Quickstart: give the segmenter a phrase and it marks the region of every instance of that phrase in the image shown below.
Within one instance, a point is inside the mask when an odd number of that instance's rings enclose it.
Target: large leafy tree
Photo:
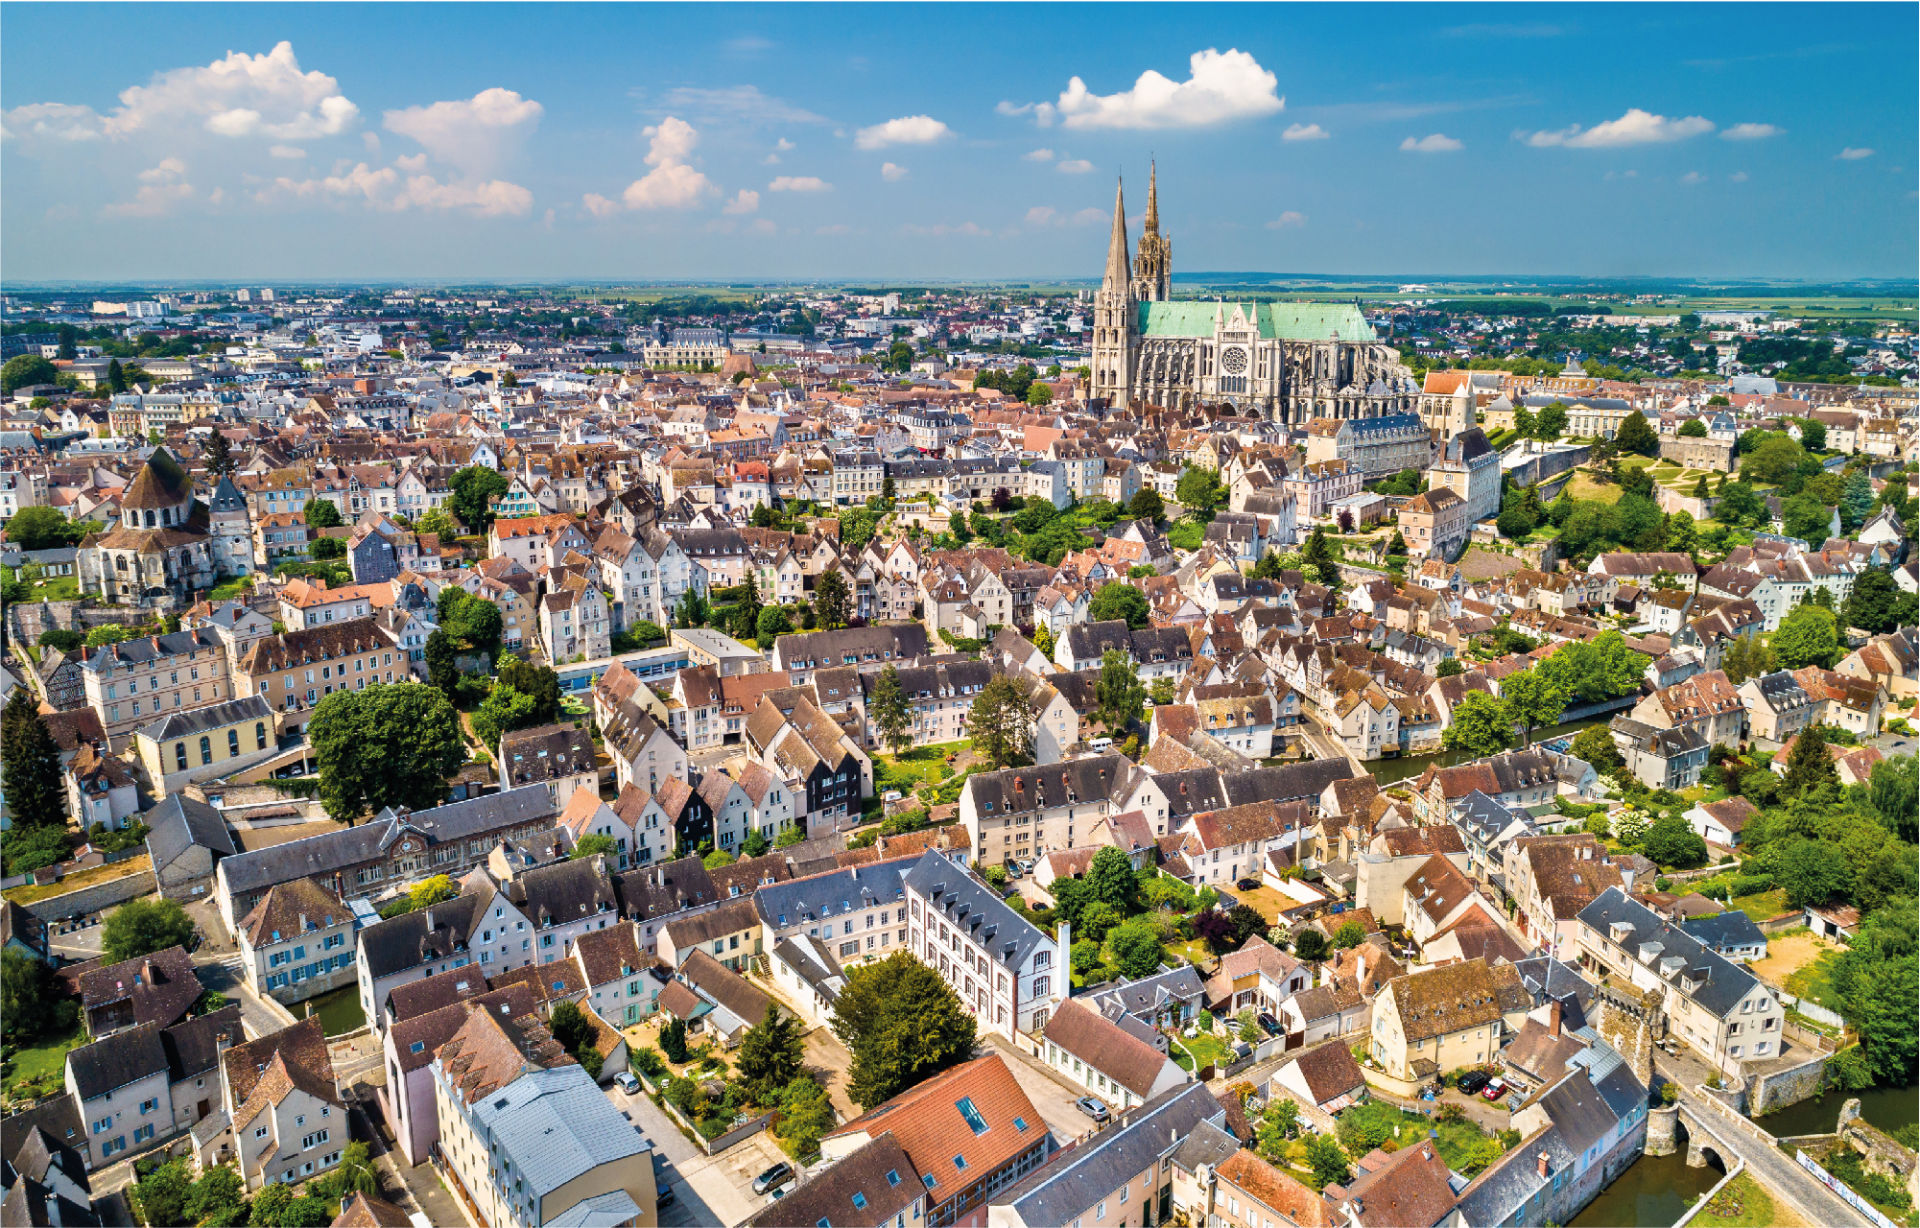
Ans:
[[[1691,869],[1706,863],[1708,851],[1704,840],[1686,820],[1675,814],[1668,814],[1652,823],[1642,838],[1641,849],[1650,858],[1662,866],[1680,869]]]
[[[1515,718],[1510,705],[1487,693],[1475,691],[1468,694],[1453,710],[1451,721],[1443,732],[1443,744],[1447,749],[1467,751],[1475,755],[1492,755],[1513,746]]]
[[[1788,756],[1785,775],[1780,791],[1787,799],[1813,796],[1831,797],[1839,792],[1839,781],[1823,728],[1819,726],[1808,726],[1795,738],[1793,747]]]
[[[308,729],[320,771],[320,797],[332,817],[351,823],[391,805],[425,810],[445,802],[448,780],[466,757],[456,714],[443,692],[433,687],[410,683],[373,685],[362,691],[341,691],[320,700]]]
[[[1095,684],[1095,696],[1099,713],[1110,729],[1121,730],[1138,718],[1142,710],[1146,691],[1129,656],[1117,650],[1109,650],[1103,654],[1098,678]]]
[[[338,527],[342,524],[342,515],[337,505],[331,500],[315,497],[307,500],[303,509],[303,517],[309,528],[320,529]]]
[[[485,533],[496,516],[489,502],[505,495],[511,486],[509,480],[495,469],[476,465],[460,469],[449,478],[450,505],[454,514],[473,533]]]
[[[1142,487],[1131,499],[1128,504],[1128,514],[1132,519],[1156,522],[1165,515],[1165,503],[1158,491],[1151,487]]]
[[[1133,921],[1114,927],[1107,935],[1107,943],[1122,974],[1133,979],[1150,976],[1160,967],[1164,954],[1157,932],[1153,926],[1143,921]]]
[[[1809,666],[1829,667],[1840,656],[1841,638],[1833,611],[1817,604],[1803,602],[1789,613],[1771,639],[1771,646],[1781,666],[1786,669],[1797,669]]]
[[[847,970],[846,984],[837,998],[831,1028],[852,1054],[847,1094],[864,1109],[870,1109],[911,1086],[971,1058],[976,1039],[976,1023],[959,998],[936,971],[906,952],[897,952],[886,960]]]
[[[1565,642],[1534,671],[1565,688],[1570,701],[1598,702],[1626,695],[1638,689],[1649,660],[1647,656],[1626,647],[1623,636],[1618,631],[1609,631],[1587,643]]]
[[[768,1104],[802,1072],[803,1051],[802,1030],[794,1016],[770,1003],[764,1018],[749,1028],[741,1040],[736,1063],[738,1071],[755,1103]]]
[[[1025,690],[1005,675],[996,675],[983,687],[972,705],[968,725],[968,732],[976,750],[998,768],[1024,762],[1030,757],[1033,739],[1034,714]]]
[[[1776,667],[1775,653],[1760,635],[1744,635],[1735,638],[1722,652],[1722,668],[1732,683],[1737,686],[1750,678],[1773,672]]]
[[[1869,803],[1887,829],[1901,841],[1912,843],[1920,833],[1917,812],[1920,808],[1920,762],[1913,754],[1882,761],[1874,765],[1868,788]]]
[[[1534,729],[1552,725],[1558,722],[1568,703],[1569,692],[1564,683],[1533,670],[1526,670],[1508,677],[1501,683],[1501,698],[1506,701],[1525,733],[1524,741],[1529,742]]]
[[[1916,621],[1916,594],[1902,592],[1893,579],[1890,571],[1883,568],[1869,568],[1859,575],[1842,610],[1847,625],[1874,634],[1884,634]]]
[[[57,383],[59,372],[53,362],[37,354],[17,356],[7,361],[0,369],[0,393],[9,396],[18,388],[27,386]]]
[[[898,669],[890,663],[881,672],[875,683],[873,695],[868,707],[869,718],[879,733],[880,739],[896,756],[912,745],[911,714],[907,698],[900,682]]]
[[[1095,594],[1088,607],[1088,618],[1099,621],[1124,619],[1133,630],[1145,627],[1150,620],[1151,611],[1145,595],[1133,585],[1118,581],[1110,581]]]
[[[3,784],[12,825],[21,829],[42,828],[63,829],[67,820],[67,804],[58,747],[37,708],[28,686],[15,686],[0,717],[0,780]]]
[[[534,723],[548,723],[557,719],[560,711],[560,697],[557,673],[550,667],[509,654],[501,659],[497,674],[499,683],[509,686],[532,699],[534,703]]]
[[[1124,916],[1135,910],[1139,884],[1138,878],[1126,853],[1116,847],[1108,846],[1096,853],[1089,866],[1086,878],[1096,899],[1107,904]]]
[[[1850,944],[1841,950],[1834,964],[1832,981],[1844,1004],[1843,1013],[1859,1034],[1875,1081],[1905,1087],[1914,1081],[1919,1045],[1913,1021],[1920,1012],[1920,952],[1916,950],[1916,900],[1909,896],[1889,901],[1866,917]]]
[[[126,902],[108,918],[102,930],[102,952],[108,962],[117,962],[177,946],[188,946],[192,941],[195,930],[193,922],[178,902],[158,897],[146,897]]]
[[[1768,506],[1750,483],[1745,480],[1728,484],[1719,491],[1713,518],[1721,523],[1735,527],[1746,525],[1764,525],[1770,517]]]
[[[1228,492],[1220,482],[1216,470],[1195,466],[1182,471],[1176,485],[1176,499],[1183,507],[1205,519],[1210,519],[1213,512],[1226,500]]]
[[[1659,438],[1643,414],[1636,410],[1628,414],[1622,421],[1615,438],[1614,443],[1620,452],[1636,454],[1649,457],[1657,455],[1659,448]]]
[[[7,542],[25,551],[34,551],[76,544],[82,535],[78,526],[51,506],[35,506],[22,509],[5,522]]]
[[[1848,532],[1856,532],[1871,514],[1875,499],[1870,479],[1864,470],[1856,470],[1847,477],[1839,504],[1844,530]]]

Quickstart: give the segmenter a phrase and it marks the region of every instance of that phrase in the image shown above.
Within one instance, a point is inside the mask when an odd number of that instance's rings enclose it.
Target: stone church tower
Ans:
[[[1103,280],[1094,302],[1094,331],[1092,347],[1092,396],[1106,399],[1114,408],[1128,406],[1137,346],[1137,311],[1134,284],[1129,275],[1129,247],[1126,230],[1123,184],[1117,182],[1112,228]]]
[[[1170,239],[1160,233],[1157,200],[1157,168],[1150,165],[1149,195],[1142,236],[1137,249],[1134,266],[1133,293],[1136,302],[1165,302],[1170,300],[1171,256]]]

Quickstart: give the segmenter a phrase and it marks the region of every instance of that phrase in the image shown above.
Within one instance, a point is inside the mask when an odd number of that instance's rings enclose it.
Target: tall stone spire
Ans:
[[[1113,219],[1103,284],[1104,289],[1123,289],[1129,285],[1129,246],[1127,238],[1124,205],[1123,183],[1117,179]]]
[[[1171,298],[1170,274],[1171,270],[1170,240],[1160,232],[1157,198],[1157,166],[1150,169],[1149,193],[1142,233],[1133,265],[1133,292],[1135,299],[1141,302],[1162,302]]]
[[[1149,193],[1144,222],[1144,234],[1156,234],[1159,229],[1159,218],[1157,204],[1157,165],[1150,161],[1150,172]]]

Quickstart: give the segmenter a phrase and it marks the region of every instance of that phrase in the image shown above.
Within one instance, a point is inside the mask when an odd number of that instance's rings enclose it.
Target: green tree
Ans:
[[[1522,745],[1529,743],[1534,729],[1557,724],[1568,703],[1570,693],[1562,682],[1542,675],[1536,670],[1526,670],[1508,677],[1501,683],[1501,695],[1524,730]]]
[[[193,922],[178,902],[158,897],[146,897],[127,901],[108,918],[102,930],[102,953],[110,964],[178,946],[191,946],[195,931]]]
[[[1553,440],[1565,435],[1568,423],[1568,409],[1563,403],[1556,401],[1541,410],[1537,416],[1533,437],[1543,440]]]
[[[1891,572],[1884,568],[1868,568],[1858,576],[1843,609],[1846,625],[1873,634],[1885,634],[1915,622],[1915,596],[1901,591],[1893,580]]]
[[[1303,962],[1314,963],[1327,959],[1331,952],[1331,945],[1325,934],[1315,928],[1307,928],[1300,931],[1294,941],[1294,956]]]
[[[1770,645],[1782,668],[1791,670],[1810,666],[1829,667],[1841,655],[1841,638],[1833,610],[1814,604],[1804,603],[1791,610],[1771,637]]]
[[[1826,541],[1831,524],[1831,509],[1810,495],[1804,493],[1787,498],[1782,502],[1781,517],[1783,529],[1787,536],[1798,538],[1818,545]]]
[[[775,1131],[786,1154],[797,1162],[810,1162],[818,1156],[820,1139],[835,1126],[835,1113],[828,1094],[809,1074],[795,1077],[781,1093],[781,1119]]]
[[[1832,848],[1822,841],[1795,836],[1768,850],[1767,857],[1774,882],[1785,891],[1788,903],[1793,909],[1824,905],[1845,895],[1851,886],[1850,866],[1845,858],[1834,856]]]
[[[1741,459],[1740,470],[1748,480],[1775,485],[1784,483],[1794,476],[1807,454],[1800,444],[1784,434],[1773,434],[1760,443],[1752,452]]]
[[[1920,952],[1916,951],[1916,900],[1910,897],[1888,903],[1866,916],[1851,942],[1840,950],[1833,964],[1832,981],[1844,1004],[1842,1014],[1859,1034],[1874,1080],[1886,1086],[1910,1086],[1915,1078],[1917,1040],[1913,1021],[1920,1012]]]
[[[1088,609],[1088,617],[1094,621],[1125,620],[1131,629],[1139,629],[1149,625],[1151,614],[1150,606],[1141,590],[1125,582],[1111,581],[1101,587],[1091,600]]]
[[[824,630],[840,629],[847,625],[850,606],[850,593],[845,579],[837,567],[830,567],[817,579],[813,607],[819,627]]]
[[[530,697],[534,703],[535,723],[547,723],[557,720],[560,714],[560,698],[558,675],[551,667],[520,658],[512,653],[500,658],[497,669],[497,677],[500,682]]]
[[[348,548],[346,540],[338,537],[318,537],[313,540],[309,549],[310,557],[317,561],[327,561],[345,557]]]
[[[485,466],[475,465],[458,470],[448,480],[450,494],[448,505],[470,533],[480,534],[488,531],[495,517],[491,502],[507,494],[511,484],[507,478],[496,470]]]
[[[1659,438],[1642,413],[1637,410],[1631,412],[1623,419],[1613,442],[1620,452],[1652,457],[1658,454]]]
[[[6,536],[9,543],[24,551],[59,548],[75,544],[80,540],[79,528],[58,510],[50,506],[34,506],[21,509],[5,523]]]
[[[794,1016],[769,1003],[765,1017],[748,1029],[742,1038],[736,1059],[737,1072],[756,1104],[768,1104],[802,1072],[803,1056],[802,1029]]]
[[[791,620],[786,609],[778,604],[761,609],[755,627],[756,642],[763,651],[770,651],[774,641],[779,635],[786,634],[792,630]]]
[[[913,744],[912,715],[906,695],[900,683],[898,669],[891,663],[883,668],[875,683],[873,695],[868,707],[869,719],[880,734],[880,740],[897,756]]]
[[[1322,1186],[1346,1182],[1349,1175],[1349,1164],[1347,1156],[1341,1145],[1332,1135],[1314,1133],[1308,1135],[1306,1141],[1306,1158],[1317,1183]]]
[[[0,1016],[0,1034],[10,1046],[24,1046],[38,1038],[47,1027],[59,994],[51,969],[46,963],[17,949],[7,948],[0,956]]]
[[[1676,814],[1668,814],[1654,821],[1649,827],[1640,842],[1642,852],[1661,866],[1676,869],[1690,869],[1706,864],[1708,851],[1704,840],[1685,819]]]
[[[1036,381],[1029,386],[1026,396],[1026,403],[1032,406],[1044,406],[1050,404],[1053,398],[1051,387],[1044,383]]]
[[[1493,755],[1514,745],[1515,714],[1509,704],[1484,692],[1469,692],[1461,702],[1453,707],[1452,719],[1443,732],[1443,745],[1450,750],[1463,750],[1478,756]]]
[[[1337,575],[1337,560],[1332,547],[1328,540],[1324,525],[1317,525],[1302,548],[1300,555],[1302,565],[1313,569],[1320,584],[1330,584]]]
[[[1349,949],[1358,945],[1365,940],[1366,932],[1362,923],[1356,919],[1351,919],[1342,923],[1335,931],[1332,938],[1333,947],[1340,950]]]
[[[1163,498],[1153,487],[1142,487],[1131,499],[1127,505],[1129,518],[1151,522],[1157,522],[1165,515],[1165,504]]]
[[[430,509],[415,521],[414,528],[417,533],[438,535],[445,543],[460,535],[460,526],[453,516],[443,507],[435,507]]]
[[[134,1194],[145,1221],[151,1225],[176,1225],[188,1222],[186,1216],[187,1199],[193,1184],[185,1159],[175,1159],[167,1162],[150,1172],[135,1185]]]
[[[1708,438],[1709,432],[1706,423],[1701,418],[1691,418],[1681,425],[1677,433],[1682,438]]]
[[[1128,855],[1117,847],[1108,846],[1096,853],[1089,866],[1086,877],[1095,898],[1107,904],[1124,916],[1136,911],[1139,882]]]
[[[598,855],[617,861],[619,851],[617,842],[613,837],[599,833],[591,833],[579,839],[570,855],[571,859],[584,859]]]
[[[1920,805],[1920,763],[1914,755],[1903,755],[1874,764],[1868,788],[1869,803],[1888,831],[1904,843],[1913,843],[1920,832],[1917,822],[1916,810]]]
[[[1098,678],[1095,685],[1095,697],[1100,716],[1110,730],[1122,730],[1139,717],[1146,697],[1146,691],[1129,656],[1118,650],[1108,650],[1103,654]]]
[[[1569,750],[1572,755],[1593,767],[1597,773],[1604,774],[1622,765],[1623,760],[1607,727],[1603,725],[1595,725],[1583,730],[1575,736]]]
[[[1566,688],[1570,701],[1599,702],[1631,694],[1639,688],[1649,659],[1646,655],[1627,648],[1623,637],[1618,631],[1608,631],[1590,642],[1567,642],[1534,668],[1536,672]]]
[[[436,628],[427,638],[424,651],[430,683],[451,699],[458,685],[459,675],[456,663],[457,651],[451,638],[444,628]]]
[[[1839,504],[1842,520],[1843,531],[1851,533],[1857,531],[1866,521],[1871,514],[1875,499],[1871,483],[1864,470],[1856,470],[1846,478],[1844,488]]]
[[[976,1023],[959,998],[936,971],[906,952],[897,952],[883,961],[846,969],[846,982],[836,1001],[831,1028],[852,1054],[847,1090],[850,1100],[869,1110],[911,1086],[971,1058],[976,1040]]]
[[[1786,772],[1779,791],[1785,798],[1822,797],[1831,798],[1839,793],[1839,781],[1823,728],[1816,725],[1808,725],[1795,739],[1786,763]]]
[[[736,859],[734,855],[724,850],[716,850],[705,855],[703,863],[708,870],[723,868],[734,863]]]
[[[1714,519],[1732,527],[1764,525],[1770,518],[1770,510],[1749,482],[1741,481],[1728,483],[1717,492],[1719,501],[1714,508]]]
[[[339,691],[320,700],[308,728],[320,772],[320,798],[333,818],[350,823],[390,805],[423,811],[446,802],[448,780],[466,758],[457,717],[445,694],[434,687],[401,683],[373,685],[362,691]]]
[[[16,389],[36,385],[50,385],[58,382],[59,373],[53,362],[35,354],[18,356],[8,360],[0,368],[0,393],[10,397]]]
[[[662,1026],[659,1038],[660,1049],[667,1059],[676,1064],[685,1063],[689,1058],[684,1021],[677,1019],[670,1019]]]
[[[1513,417],[1513,428],[1520,437],[1532,437],[1537,427],[1537,420],[1532,410],[1523,401],[1514,406]]]
[[[338,506],[330,500],[315,497],[307,500],[303,508],[303,518],[307,526],[314,529],[320,529],[338,527],[342,524],[342,517]]]
[[[186,1222],[200,1224],[240,1222],[237,1213],[246,1206],[246,1191],[244,1182],[235,1168],[223,1165],[208,1168],[204,1175],[193,1184],[186,1201]]]
[[[1021,686],[1005,675],[995,675],[980,691],[971,707],[968,731],[976,751],[996,767],[1012,766],[1030,759],[1033,738],[1034,714],[1026,692]]]
[[[67,801],[59,748],[39,711],[29,686],[19,685],[12,690],[0,719],[0,781],[4,788],[11,823],[20,829],[46,828],[63,832],[67,819]]]
[[[1176,499],[1183,507],[1205,519],[1210,519],[1212,513],[1227,499],[1227,491],[1220,482],[1216,470],[1196,466],[1185,469],[1176,483]]]
[[[1163,951],[1156,929],[1142,920],[1118,925],[1107,934],[1107,944],[1121,973],[1132,980],[1150,976],[1161,966]]]
[[[1772,649],[1760,635],[1738,636],[1724,648],[1722,654],[1722,668],[1736,687],[1750,678],[1773,672],[1775,668],[1775,656]]]

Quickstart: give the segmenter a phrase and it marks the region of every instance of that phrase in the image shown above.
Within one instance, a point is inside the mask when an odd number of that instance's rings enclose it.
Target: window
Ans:
[[[896,1169],[890,1169],[885,1175],[888,1183],[890,1187],[897,1187],[901,1181],[900,1175]]]
[[[211,739],[209,735],[202,735],[199,740],[199,748],[202,765],[212,763]]]
[[[964,1097],[955,1103],[958,1110],[975,1136],[983,1135],[989,1129],[988,1125],[971,1097]]]
[[[268,744],[268,739],[267,728],[264,722],[257,722],[255,729],[257,748],[263,750],[267,748]]]
[[[851,1198],[851,1202],[855,1209],[864,1209],[867,1205],[867,1199],[863,1193],[856,1191]]]
[[[185,742],[176,743],[176,762],[178,770],[186,770],[189,766]]]

